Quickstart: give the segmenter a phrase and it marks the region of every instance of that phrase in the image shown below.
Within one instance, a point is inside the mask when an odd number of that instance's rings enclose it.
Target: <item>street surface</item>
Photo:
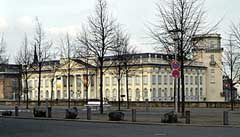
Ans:
[[[240,135],[239,128],[215,127],[188,127],[172,126],[150,125],[121,124],[92,123],[88,122],[59,121],[49,120],[39,120],[21,119],[17,119],[1,118],[0,123],[0,137],[239,137]]]

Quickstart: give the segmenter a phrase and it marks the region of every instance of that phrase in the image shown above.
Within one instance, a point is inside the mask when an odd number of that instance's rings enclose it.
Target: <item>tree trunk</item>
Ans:
[[[128,84],[128,79],[129,75],[128,74],[128,69],[126,65],[126,86],[127,100],[127,109],[131,108],[130,107],[129,95]]]
[[[30,108],[29,107],[29,103],[28,90],[28,81],[26,77],[25,80],[26,86],[25,84],[26,88],[26,94],[25,92],[26,96],[26,109]]]
[[[39,62],[39,67],[38,65],[39,69],[38,75],[39,73],[38,82],[38,106],[42,105],[40,103],[40,98],[41,84],[41,62]]]
[[[103,58],[104,57],[100,58],[100,113],[103,114]]]
[[[51,81],[51,100],[50,98],[51,104],[51,108],[53,105],[53,86],[54,78],[52,78]]]

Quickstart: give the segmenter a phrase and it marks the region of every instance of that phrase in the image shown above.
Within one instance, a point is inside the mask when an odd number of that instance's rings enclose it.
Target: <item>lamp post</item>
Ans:
[[[175,61],[177,61],[178,47],[179,33],[182,32],[178,29],[175,29],[167,31],[170,33],[170,36],[174,42],[174,46],[175,44],[174,48],[175,52],[174,53],[174,57]],[[177,92],[177,86],[176,88],[177,84],[176,86],[177,82],[177,78],[174,78],[174,102],[175,112],[179,112],[177,111],[181,109],[179,108],[178,110],[179,104],[178,106],[180,99],[180,93]],[[178,88],[180,88],[179,85]]]

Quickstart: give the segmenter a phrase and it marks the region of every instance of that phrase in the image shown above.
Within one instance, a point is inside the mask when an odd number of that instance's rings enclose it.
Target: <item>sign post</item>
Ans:
[[[174,91],[175,95],[174,93],[175,107],[175,111],[177,112],[178,101],[177,100],[178,97],[176,89],[176,82],[177,80],[180,76],[180,70],[179,72],[180,68],[180,63],[178,61],[174,60],[173,60],[171,64],[172,72],[172,77],[174,77]]]

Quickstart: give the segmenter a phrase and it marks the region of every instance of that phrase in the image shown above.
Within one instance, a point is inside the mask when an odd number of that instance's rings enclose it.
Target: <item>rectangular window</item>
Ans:
[[[190,76],[190,84],[193,85],[193,76]]]
[[[62,77],[63,81],[63,86],[66,87],[67,87],[67,77],[65,76]]]
[[[195,85],[198,85],[199,81],[198,83],[198,76],[195,76]]]
[[[173,78],[170,74],[169,77],[169,82],[171,86],[173,83]]]
[[[112,77],[112,85],[116,85],[117,83],[117,79],[114,77]]]
[[[132,85],[132,78],[130,77],[128,77],[128,85]]]
[[[211,73],[210,78],[211,76],[210,81],[212,83],[216,82],[215,81],[215,70],[213,69],[211,69]]]
[[[143,81],[144,85],[147,85],[148,81],[148,77],[147,76],[143,76]]]
[[[189,81],[188,76],[185,76],[185,84],[188,85]]]
[[[48,88],[49,86],[49,80],[45,80],[45,87]]]
[[[141,77],[137,76],[135,78],[135,83],[136,85],[140,85],[140,78]]]
[[[167,84],[168,79],[167,81],[167,75],[164,75],[164,85],[168,85]]]
[[[109,77],[105,77],[105,86],[109,86],[110,84],[110,78]]]
[[[199,82],[201,86],[203,84],[203,80],[202,76],[199,77],[200,81]]]
[[[158,84],[161,85],[162,83],[162,79],[161,75],[158,75]]]
[[[79,75],[77,78],[77,87],[80,88],[81,86],[81,77]]]
[[[152,84],[155,85],[156,83],[156,76],[154,75],[152,75]]]

